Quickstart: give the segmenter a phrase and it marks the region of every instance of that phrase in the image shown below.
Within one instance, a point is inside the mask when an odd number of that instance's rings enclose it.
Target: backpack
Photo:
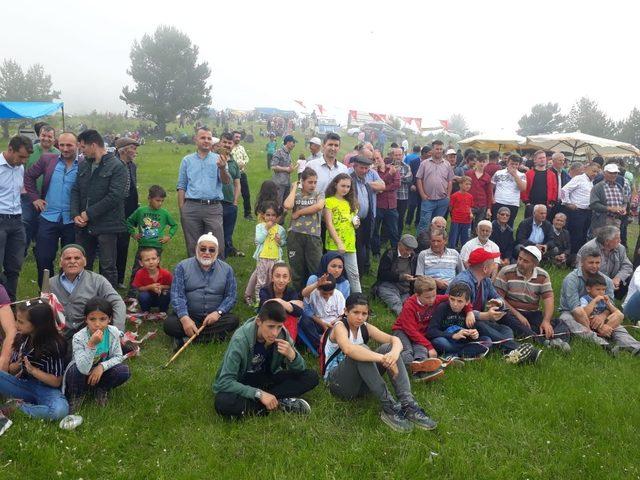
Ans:
[[[319,357],[320,375],[324,377],[327,365],[331,363],[341,352],[340,347],[328,358],[325,357],[325,348],[328,341],[333,330],[333,326],[327,329],[323,334],[319,346]],[[364,344],[367,344],[369,339],[369,333],[365,323],[359,328]],[[349,326],[346,317],[342,316],[338,321],[342,322],[349,332]]]

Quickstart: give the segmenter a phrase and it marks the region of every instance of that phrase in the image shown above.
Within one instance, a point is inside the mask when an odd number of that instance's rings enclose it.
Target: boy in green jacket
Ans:
[[[318,375],[314,370],[306,369],[304,360],[294,346],[292,339],[283,325],[286,318],[286,311],[280,302],[276,299],[264,303],[255,319],[249,320],[236,331],[232,337],[213,385],[215,395],[215,409],[220,415],[230,418],[238,418],[248,414],[264,414],[277,409],[289,413],[309,414],[311,410],[309,404],[299,396],[315,387],[318,383]]]

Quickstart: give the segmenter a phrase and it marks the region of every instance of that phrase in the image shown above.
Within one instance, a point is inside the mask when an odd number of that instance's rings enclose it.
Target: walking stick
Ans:
[[[198,329],[196,333],[189,338],[185,343],[170,359],[164,366],[163,368],[167,368],[189,345],[204,329],[206,325],[203,322],[203,325]]]

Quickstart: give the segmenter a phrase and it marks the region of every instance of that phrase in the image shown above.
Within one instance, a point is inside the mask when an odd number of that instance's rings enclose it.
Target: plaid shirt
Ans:
[[[401,183],[399,188],[397,191],[397,200],[408,200],[409,196],[409,189],[412,183],[413,176],[409,165],[402,162],[395,167],[399,169]]]
[[[612,185],[608,182],[605,182],[604,191],[608,207],[609,206],[621,206],[625,205],[623,188],[621,188],[615,181]]]

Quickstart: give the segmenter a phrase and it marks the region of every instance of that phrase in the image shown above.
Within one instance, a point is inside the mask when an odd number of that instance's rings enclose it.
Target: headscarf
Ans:
[[[327,272],[328,274],[327,269],[330,262],[336,258],[339,258],[343,263],[343,269],[342,273],[336,280],[336,284],[341,283],[348,280],[346,272],[346,267],[345,263],[344,258],[339,252],[331,251],[324,254],[321,259],[320,263],[319,268],[316,274],[318,278]]]

